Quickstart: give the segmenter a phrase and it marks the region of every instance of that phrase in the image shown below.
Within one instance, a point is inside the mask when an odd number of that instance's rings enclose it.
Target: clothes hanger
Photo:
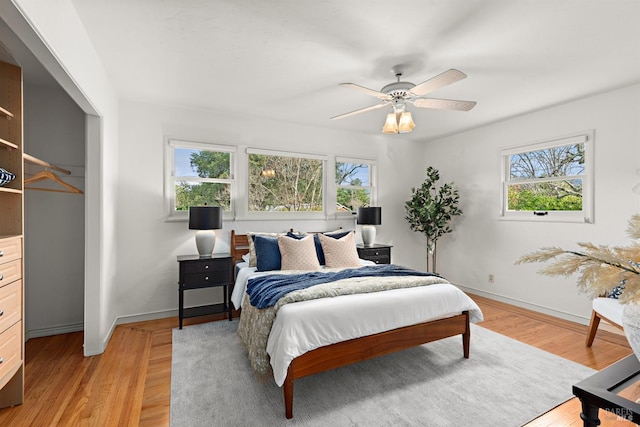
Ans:
[[[61,179],[55,174],[51,172],[47,169],[43,171],[39,172],[33,176],[24,180],[25,189],[37,190],[46,191],[68,193],[80,194],[84,194],[84,192],[76,187],[69,184],[65,182]],[[59,189],[39,187],[28,187],[27,185],[38,182],[42,181],[45,180],[50,180],[56,182],[66,189]]]

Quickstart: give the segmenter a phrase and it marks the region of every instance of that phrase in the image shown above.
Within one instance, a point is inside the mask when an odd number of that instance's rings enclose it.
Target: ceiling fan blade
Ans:
[[[385,102],[383,103],[374,105],[360,109],[356,110],[343,114],[337,116],[331,117],[332,121],[334,119],[340,119],[365,112],[370,111],[377,109],[382,108],[390,104],[390,102]]]
[[[390,96],[381,92],[371,89],[352,83],[340,83],[340,87],[341,86],[354,89],[365,93],[376,97],[383,100],[390,100],[391,98]]]
[[[437,109],[444,110],[467,111],[471,110],[477,103],[473,101],[449,100],[445,99],[421,98],[413,101],[413,103],[416,107],[423,108]]]
[[[463,72],[455,69],[450,69],[428,80],[417,85],[410,90],[411,93],[417,96],[423,95],[461,80],[467,77]]]

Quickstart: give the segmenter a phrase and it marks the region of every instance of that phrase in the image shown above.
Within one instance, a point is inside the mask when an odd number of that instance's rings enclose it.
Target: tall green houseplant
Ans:
[[[454,216],[462,215],[462,211],[458,208],[459,196],[458,191],[453,186],[453,182],[444,184],[438,188],[437,182],[440,178],[439,171],[430,166],[426,170],[426,179],[419,188],[412,188],[412,199],[405,202],[406,218],[412,231],[423,233],[427,239],[427,270],[436,272],[436,243],[441,236],[452,231],[449,225]]]

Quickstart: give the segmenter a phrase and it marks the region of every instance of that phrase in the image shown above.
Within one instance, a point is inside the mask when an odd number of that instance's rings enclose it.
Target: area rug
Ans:
[[[293,420],[285,419],[282,391],[271,379],[261,381],[254,375],[236,333],[238,322],[220,321],[183,327],[173,331],[170,420],[172,427],[223,426],[439,426],[519,426],[572,397],[571,386],[596,371],[472,324],[471,350],[470,359],[463,359],[461,337],[453,337],[356,364],[297,380],[294,386]]]

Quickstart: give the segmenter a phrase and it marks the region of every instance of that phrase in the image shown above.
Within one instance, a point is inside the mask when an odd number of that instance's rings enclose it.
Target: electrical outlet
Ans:
[[[488,282],[490,283],[494,283],[495,279],[494,274],[489,274],[488,278]]]

